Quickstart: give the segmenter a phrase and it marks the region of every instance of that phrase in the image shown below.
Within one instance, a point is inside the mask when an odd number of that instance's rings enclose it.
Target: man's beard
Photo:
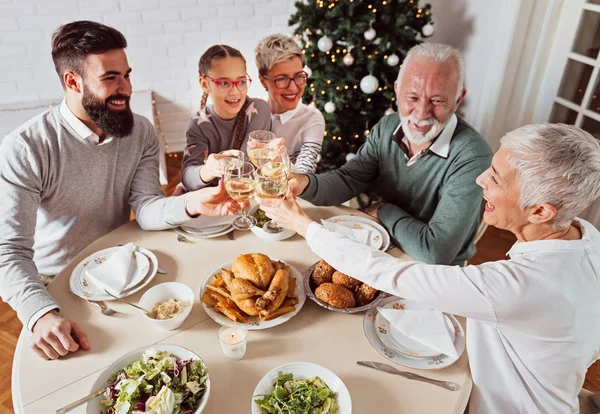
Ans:
[[[87,86],[84,86],[82,105],[88,115],[98,128],[100,128],[107,136],[111,136],[119,138],[127,136],[132,132],[134,125],[134,117],[129,104],[129,97],[125,95],[119,94],[112,95],[103,101],[94,95]],[[108,100],[125,100],[126,108],[122,110],[113,110],[108,107]]]
[[[421,145],[431,141],[437,137],[441,133],[448,123],[454,113],[452,110],[445,123],[441,123],[432,117],[419,121],[412,114],[405,117],[400,115],[402,129],[409,142],[417,145]],[[419,126],[432,125],[429,131],[425,133],[421,133],[410,129],[408,123],[410,122]]]

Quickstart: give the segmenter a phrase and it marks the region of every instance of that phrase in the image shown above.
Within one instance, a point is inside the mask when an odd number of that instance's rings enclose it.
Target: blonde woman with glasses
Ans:
[[[260,41],[255,50],[255,55],[260,81],[268,93],[273,122],[272,129],[276,136],[284,138],[286,149],[293,164],[292,171],[302,173],[311,173],[316,170],[318,158],[321,149],[325,128],[325,122],[322,114],[318,109],[307,106],[301,102],[302,96],[309,76],[303,69],[303,57],[301,50],[292,38],[281,34],[274,34]]]

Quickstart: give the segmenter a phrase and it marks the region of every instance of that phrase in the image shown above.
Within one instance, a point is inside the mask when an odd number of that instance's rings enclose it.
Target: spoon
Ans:
[[[146,314],[150,314],[151,312],[141,307],[130,302],[120,298],[107,291],[106,289],[103,290],[110,296],[119,301],[127,304],[145,312]]]

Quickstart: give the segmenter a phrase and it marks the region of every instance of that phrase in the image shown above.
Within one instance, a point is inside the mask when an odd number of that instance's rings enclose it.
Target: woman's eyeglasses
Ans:
[[[276,89],[287,89],[292,81],[294,81],[295,85],[298,87],[302,86],[306,84],[308,79],[308,73],[302,72],[297,74],[293,77],[279,77],[273,78],[266,76],[262,76],[266,79],[274,82]]]
[[[215,83],[219,92],[224,92],[229,93],[235,85],[240,92],[246,92],[249,86],[251,85],[252,79],[248,76],[245,78],[235,81],[226,80],[214,79],[208,76],[203,77]]]

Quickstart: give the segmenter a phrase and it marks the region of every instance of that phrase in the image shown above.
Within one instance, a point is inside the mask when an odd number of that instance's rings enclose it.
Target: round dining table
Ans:
[[[13,360],[12,391],[15,413],[51,413],[91,393],[93,384],[103,371],[124,354],[141,347],[160,348],[160,344],[172,344],[184,347],[198,354],[207,365],[211,382],[211,391],[204,414],[235,414],[250,413],[254,388],[266,373],[283,364],[293,362],[312,362],[328,368],[341,378],[349,390],[354,414],[464,413],[472,386],[466,351],[453,365],[440,370],[416,370],[396,365],[400,370],[414,372],[433,379],[455,382],[460,385],[460,391],[450,391],[428,383],[408,379],[361,366],[356,363],[362,360],[390,363],[371,347],[363,331],[363,313],[348,314],[330,311],[319,306],[308,298],[299,313],[285,323],[265,330],[249,331],[246,356],[236,361],[227,359],[221,350],[217,333],[220,326],[205,313],[199,299],[202,283],[214,269],[244,253],[259,252],[289,263],[302,273],[319,259],[310,249],[304,239],[297,234],[285,241],[272,241],[260,238],[249,231],[236,231],[234,240],[225,236],[179,242],[175,230],[144,231],[134,220],[103,236],[85,249],[55,277],[48,290],[60,305],[63,316],[78,322],[87,334],[92,350],[80,350],[54,361],[45,361],[38,357],[30,347],[30,333],[24,328],[20,335]],[[179,329],[171,331],[159,330],[136,309],[116,300],[106,303],[118,313],[112,316],[102,314],[99,308],[69,292],[69,278],[77,264],[93,252],[129,242],[148,249],[157,256],[159,267],[168,272],[156,276],[146,288],[128,297],[130,301],[137,303],[145,290],[160,283],[175,281],[185,283],[197,293],[191,313]],[[348,207],[317,207],[302,201],[308,214],[316,221],[338,215],[354,214],[360,216],[365,214]],[[399,248],[393,248],[387,252],[394,257],[409,258]],[[86,413],[84,404],[70,412]],[[458,318],[464,329],[464,318]]]

